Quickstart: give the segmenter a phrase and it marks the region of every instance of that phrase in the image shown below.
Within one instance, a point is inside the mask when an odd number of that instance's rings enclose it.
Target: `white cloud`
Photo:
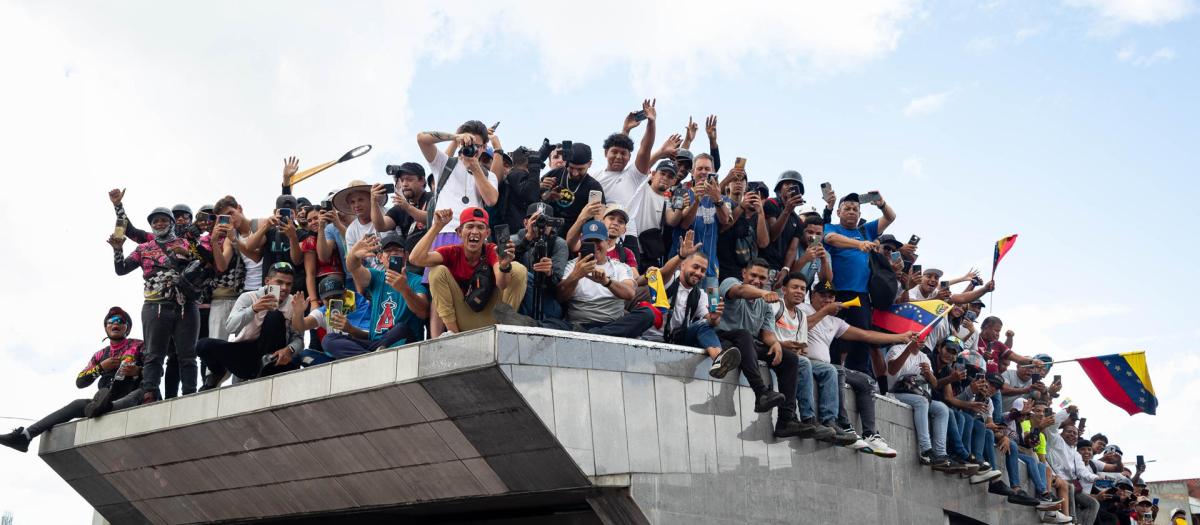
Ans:
[[[1136,46],[1127,44],[1117,53],[1117,59],[1122,62],[1126,62],[1133,57],[1136,52]]]
[[[993,36],[980,36],[974,38],[966,44],[965,49],[968,51],[976,53],[983,53],[993,51],[999,46],[998,38]]]
[[[923,159],[915,154],[912,154],[902,162],[902,171],[905,176],[918,179],[924,179],[923,164]]]
[[[1130,44],[1123,47],[1117,54],[1118,61],[1128,63],[1137,67],[1149,67],[1157,63],[1172,61],[1176,56],[1175,51],[1169,47],[1164,47],[1147,56],[1137,54],[1136,46]]]
[[[956,88],[942,93],[933,94],[912,98],[903,110],[903,114],[908,117],[929,113],[939,110],[950,96],[958,90]]]
[[[1106,22],[1120,24],[1145,25],[1157,25],[1177,21],[1192,15],[1196,10],[1196,4],[1194,0],[1063,0],[1064,4],[1075,7],[1089,8],[1095,11],[1096,15]]]
[[[1169,61],[1175,58],[1176,54],[1172,48],[1168,47],[1163,47],[1156,51],[1142,62],[1135,62],[1135,65],[1139,65],[1148,67],[1156,63]]]

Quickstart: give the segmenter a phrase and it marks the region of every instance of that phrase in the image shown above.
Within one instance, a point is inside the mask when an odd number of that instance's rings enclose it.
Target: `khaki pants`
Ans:
[[[515,310],[520,308],[527,285],[527,270],[523,265],[513,262],[508,287],[502,290],[496,289],[486,307],[480,312],[476,312],[466,305],[464,295],[447,267],[439,265],[429,271],[429,287],[434,307],[444,323],[456,323],[460,332],[495,325],[496,321],[493,316],[493,307],[500,302],[508,303]]]

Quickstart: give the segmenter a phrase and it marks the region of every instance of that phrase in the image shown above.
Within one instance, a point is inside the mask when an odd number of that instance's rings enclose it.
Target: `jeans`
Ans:
[[[841,362],[846,368],[859,371],[871,377],[875,377],[870,358],[870,347],[867,343],[858,341],[850,341],[838,338],[831,344],[831,356],[834,363]],[[844,290],[837,292],[836,297],[838,302],[846,302],[858,297],[861,302],[862,306],[845,308],[838,313],[838,317],[844,320],[851,326],[864,330],[870,330],[872,325],[872,313],[868,294]]]
[[[964,419],[970,417],[955,409],[951,409],[947,433],[948,452],[953,457],[964,459],[969,458],[971,454],[966,445],[969,445],[969,440],[965,439],[962,434]]]
[[[723,349],[737,347],[741,353],[742,361],[739,368],[757,397],[768,391],[762,378],[758,366],[758,361],[763,360],[770,364],[771,358],[766,347],[758,345],[748,330],[732,330],[718,333]],[[797,404],[796,400],[797,384],[798,357],[795,353],[784,350],[779,365],[769,365],[770,370],[775,373],[778,381],[777,390],[785,396],[785,402],[779,406],[778,421],[783,422],[795,418]]]
[[[1072,484],[1071,487],[1071,493],[1073,500],[1073,514],[1079,524],[1084,525],[1093,525],[1096,520],[1099,509],[1099,501],[1086,494],[1075,492]]]
[[[706,321],[702,320],[691,324],[687,328],[684,339],[683,345],[704,349],[711,348],[722,348],[720,339],[716,334],[715,329]]]
[[[586,332],[598,335],[603,335],[636,339],[654,324],[655,316],[653,311],[647,307],[639,307],[615,320],[607,322],[596,322],[578,323]],[[548,318],[538,322],[540,327],[567,331],[573,330],[573,325],[561,319],[555,318]]]
[[[297,369],[300,365],[295,355],[287,365],[273,365],[263,366],[263,356],[272,354],[288,345],[287,332],[287,321],[280,311],[272,311],[267,313],[262,323],[261,332],[257,340],[233,342],[212,338],[203,339],[197,343],[197,353],[206,364],[214,376],[221,377],[226,370],[240,378],[247,380],[282,372]]]
[[[819,421],[838,418],[839,406],[839,394],[840,388],[839,375],[834,366],[828,363],[819,361],[811,361],[812,377],[817,386],[818,398],[815,409],[818,411]]]
[[[807,420],[816,416],[819,407],[819,421],[837,418],[837,373],[832,365],[819,361],[811,361],[808,357],[798,356],[797,402],[800,420]],[[814,399],[814,379],[820,387],[819,400]]]
[[[564,318],[564,313],[561,305],[555,298],[554,291],[550,290],[542,292],[542,318]],[[535,280],[538,273],[531,270],[527,274],[527,283],[526,292],[518,312],[523,315],[532,317],[535,292]]]
[[[1008,471],[1010,486],[1015,489],[1020,487],[1019,469],[1018,461],[1026,464],[1028,476],[1033,483],[1037,494],[1041,494],[1047,490],[1045,475],[1045,467],[1040,463],[1034,457],[1024,454],[1018,452],[1015,443],[1010,442],[1010,452],[1006,456],[1006,467]]]
[[[178,396],[178,392],[180,380],[180,362],[175,347],[174,340],[169,344],[165,368],[164,383],[164,398],[168,399],[173,398]],[[210,307],[202,307],[198,309],[200,318],[199,329],[197,340],[208,337]],[[206,370],[202,362],[199,365],[199,377],[204,377]]]
[[[862,437],[867,437],[876,434],[874,411],[874,396],[876,392],[874,379],[868,375],[855,370],[850,370],[838,365],[833,365],[838,375],[838,423],[844,429],[853,428],[845,408],[844,389],[840,386],[845,384],[850,386],[854,392],[857,410],[862,426]]]
[[[403,340],[412,342],[417,340],[409,327],[402,323],[397,323],[386,333],[380,339],[370,340],[355,339],[343,333],[327,333],[322,343],[324,352],[336,359],[341,359],[376,351],[381,348],[389,348]]]
[[[992,419],[996,422],[1003,422],[1002,399],[1002,394],[998,392],[990,399],[993,407]]]
[[[896,399],[912,407],[914,411],[913,416],[919,445],[922,452],[932,449],[935,456],[946,456],[946,445],[945,438],[947,429],[949,414],[948,408],[941,401],[928,401],[922,396],[916,394],[892,392]],[[930,428],[930,417],[933,421],[933,429]]]
[[[163,374],[163,364],[169,341],[175,340],[176,353],[180,361],[180,379],[183,395],[196,393],[198,370],[196,359],[196,345],[199,328],[199,312],[196,302],[189,301],[183,305],[163,303],[145,303],[142,310],[143,337],[145,348],[145,361],[142,388],[154,393],[156,399],[161,399],[160,384]]]

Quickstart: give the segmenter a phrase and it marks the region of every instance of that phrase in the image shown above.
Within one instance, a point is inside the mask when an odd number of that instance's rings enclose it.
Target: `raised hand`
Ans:
[[[289,186],[291,185],[291,178],[298,170],[298,159],[293,156],[284,159],[283,178],[283,184]]]
[[[685,129],[685,141],[689,144],[693,141],[697,133],[699,127],[698,123],[694,122],[691,116],[689,116],[689,122]]]
[[[675,159],[678,154],[680,148],[683,141],[683,138],[678,134],[673,134],[666,140],[660,150],[660,158]]]
[[[710,115],[706,120],[706,126],[705,124],[706,133],[711,143],[717,140],[717,117],[714,115]]]
[[[643,109],[646,113],[647,121],[655,122],[657,117],[655,105],[656,103],[656,99],[646,99],[643,103]]]
[[[685,234],[684,238],[681,242],[678,254],[681,259],[686,259],[696,252],[704,243],[694,244],[694,230],[690,230]]]
[[[434,226],[438,229],[444,228],[452,220],[453,212],[451,209],[443,209],[441,210],[436,210],[434,214]]]
[[[511,268],[511,264],[515,257],[515,245],[510,238],[500,240],[506,245],[505,254],[499,256],[497,262],[498,265],[502,268],[507,267]]]
[[[108,192],[109,199],[114,206],[120,206],[124,195],[126,190],[124,189],[113,189]]]
[[[121,249],[127,237],[122,237],[120,240],[116,239],[114,235],[110,235],[107,242],[113,249]]]
[[[776,303],[780,301],[778,294],[774,292],[766,292],[762,297],[765,302],[770,303]]]
[[[350,250],[350,254],[361,260],[364,259],[380,249],[380,244],[378,238],[372,234],[368,234],[359,239]]]

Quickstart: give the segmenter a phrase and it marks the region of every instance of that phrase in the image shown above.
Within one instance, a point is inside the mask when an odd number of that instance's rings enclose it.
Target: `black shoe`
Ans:
[[[959,460],[946,456],[940,456],[940,459],[934,461],[933,469],[948,473],[960,473],[965,471],[966,469],[965,465]],[[944,460],[944,464],[936,464],[943,462]]]
[[[966,458],[951,458],[956,459],[963,464],[964,469],[961,474],[965,477],[969,477],[975,475],[979,472],[980,465]]]
[[[521,315],[514,310],[512,306],[506,303],[500,302],[493,307],[493,316],[498,324],[531,327],[539,327],[537,321],[530,317]]]
[[[714,378],[720,379],[724,377],[731,371],[737,369],[741,362],[742,356],[740,350],[736,347],[730,347],[717,355],[709,371],[709,375]]]
[[[207,375],[205,376],[204,381],[198,391],[202,392],[214,389],[218,387],[231,376],[230,372],[226,370],[210,367]]]
[[[774,433],[775,438],[781,439],[799,436],[803,430],[801,423],[792,417],[786,420],[780,420],[777,424]]]
[[[784,395],[780,393],[772,391],[767,391],[757,397],[754,409],[755,413],[763,413],[768,412],[784,403],[786,399]]]
[[[111,388],[103,388],[98,391],[93,402],[85,406],[84,411],[85,416],[89,418],[97,417],[106,413],[112,411],[112,392]]]
[[[930,466],[935,470],[943,470],[949,466],[950,462],[949,458],[944,455],[932,455]]]
[[[8,434],[0,435],[0,445],[6,446],[23,453],[27,452],[29,443],[32,441],[24,437],[24,427],[18,427]]]
[[[1062,502],[1062,499],[1057,497],[1048,491],[1047,491],[1038,496],[1038,500],[1050,504],[1057,504]]]
[[[1007,497],[1008,502],[1013,504],[1025,506],[1038,506],[1038,500],[1027,495],[1019,494],[1015,494]]]
[[[855,444],[859,440],[859,436],[853,431],[844,429],[839,425],[835,419],[830,418],[822,422],[821,425],[833,431],[834,435],[826,439],[826,441],[840,446],[847,446]]]
[[[924,466],[932,466],[934,457],[932,449],[930,449],[921,452],[918,457],[920,464]]]
[[[809,418],[809,419],[801,421],[802,425],[805,425],[809,427],[806,434],[801,437],[817,439],[821,441],[828,441],[838,434],[834,429],[833,429],[821,424],[814,419],[816,418]]]
[[[995,481],[989,484],[988,493],[1004,496],[1017,496],[1017,493],[1001,481]],[[1034,504],[1036,504],[1035,500]]]

